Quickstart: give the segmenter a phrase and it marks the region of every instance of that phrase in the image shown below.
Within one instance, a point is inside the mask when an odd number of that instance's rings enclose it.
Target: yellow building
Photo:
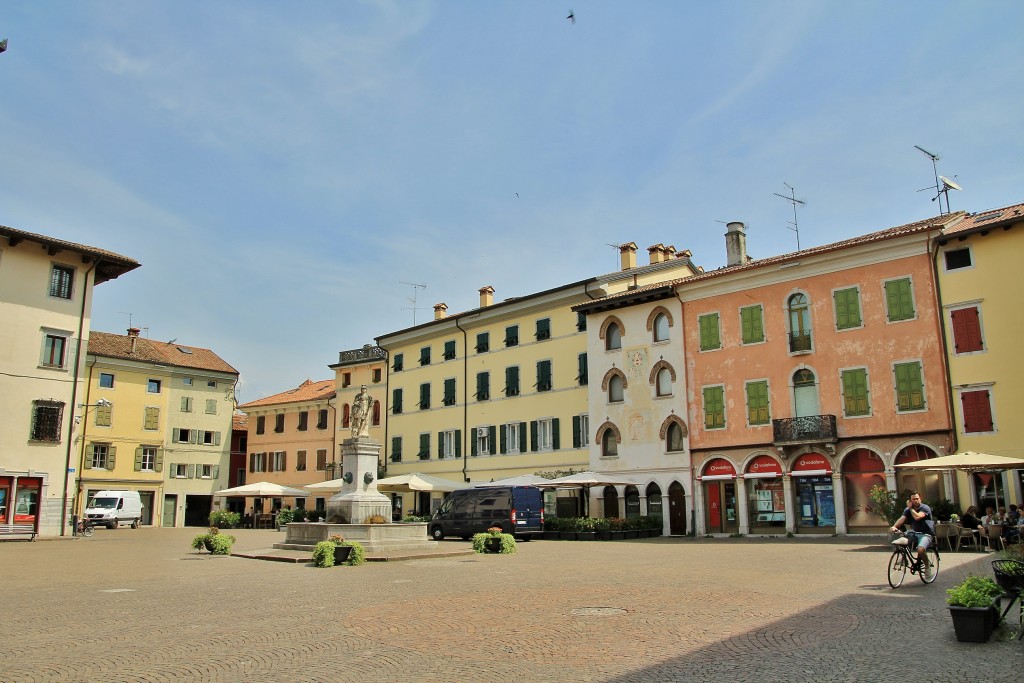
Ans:
[[[649,247],[650,264],[637,266],[635,243],[621,245],[621,271],[494,303],[494,288],[481,287],[479,308],[449,316],[445,303],[436,304],[434,321],[378,337],[378,345],[388,352],[386,453],[388,475],[420,472],[472,484],[532,473],[587,469],[593,430],[588,411],[587,387],[588,379],[586,317],[571,310],[576,305],[627,289],[696,273],[687,253],[660,244]],[[441,495],[425,492],[401,501],[406,513],[428,514],[441,501]]]
[[[83,402],[82,367],[84,341],[89,335],[93,287],[140,267],[135,260],[101,249],[0,226],[0,420],[0,537],[39,535],[52,537],[70,532],[76,421],[84,412],[75,405]]]
[[[75,441],[77,481],[75,510],[80,513],[89,497],[96,491],[110,489],[138,490],[144,507],[142,523],[167,527],[207,525],[214,492],[228,485],[235,384],[239,373],[211,350],[139,337],[139,329],[131,328],[125,336],[94,331],[90,336],[85,367],[86,389],[80,429]]]
[[[955,419],[958,451],[968,450],[1024,459],[1024,425],[1019,424],[1017,412],[1024,403],[1024,376],[1017,355],[1017,340],[1024,338],[1024,319],[1020,314],[1018,283],[1022,282],[1019,258],[1024,251],[1024,203],[969,215],[943,231],[935,255],[943,309],[944,333],[950,378],[952,411]],[[998,497],[1002,505],[1023,500],[1024,464],[1021,469],[994,476],[990,474],[959,475],[960,500],[984,507],[995,503],[994,485],[998,485]]]

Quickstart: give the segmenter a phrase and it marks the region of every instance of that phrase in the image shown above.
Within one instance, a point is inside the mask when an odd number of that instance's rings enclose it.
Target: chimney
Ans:
[[[141,330],[138,328],[128,328],[128,337],[130,341],[130,353],[134,354],[136,350],[137,339],[138,339]]]
[[[675,256],[676,251],[674,245],[663,246],[663,261],[668,261],[672,260]]]
[[[621,270],[624,271],[637,268],[637,245],[633,242],[619,245],[620,254]]]
[[[731,222],[727,224],[726,242],[727,256],[727,265],[730,266],[742,265],[747,263],[745,226],[742,222]]]
[[[659,263],[663,260],[664,245],[660,243],[648,247],[647,249],[649,253],[649,261],[651,265]]]
[[[493,287],[488,285],[479,289],[479,294],[480,308],[491,306],[493,303],[493,295],[495,291]]]
[[[445,303],[441,302],[433,306],[434,312],[434,319],[439,320],[444,318],[447,316],[446,312],[448,307]]]

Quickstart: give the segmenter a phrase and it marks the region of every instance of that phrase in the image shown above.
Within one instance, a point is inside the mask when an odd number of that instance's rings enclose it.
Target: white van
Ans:
[[[139,492],[131,490],[107,490],[98,492],[89,500],[83,517],[93,526],[105,526],[110,529],[115,529],[122,523],[130,524],[132,528],[138,528],[141,522],[142,514],[142,506]]]

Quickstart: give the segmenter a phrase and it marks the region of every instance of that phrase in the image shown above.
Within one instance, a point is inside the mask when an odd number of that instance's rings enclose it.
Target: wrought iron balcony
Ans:
[[[789,333],[790,352],[804,352],[812,350],[811,341],[811,335],[808,331],[804,333]]]
[[[836,421],[836,415],[816,415],[773,420],[773,442],[777,445],[800,443],[833,443],[837,442]]]

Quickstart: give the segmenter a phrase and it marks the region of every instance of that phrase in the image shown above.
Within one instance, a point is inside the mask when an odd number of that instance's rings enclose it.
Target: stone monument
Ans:
[[[342,441],[343,486],[339,493],[331,497],[326,503],[327,519],[330,523],[361,524],[368,516],[379,515],[390,523],[392,514],[392,503],[390,498],[377,490],[377,476],[379,457],[382,445],[369,437],[369,425],[373,402],[364,384],[354,400],[350,418],[351,437]]]

